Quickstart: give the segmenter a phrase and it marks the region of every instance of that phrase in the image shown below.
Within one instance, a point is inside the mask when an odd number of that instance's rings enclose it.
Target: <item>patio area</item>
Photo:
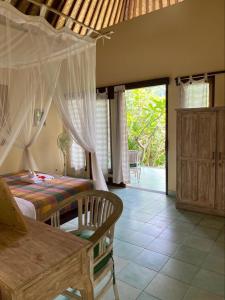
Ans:
[[[131,180],[130,184],[128,186],[156,191],[163,192],[165,192],[166,186],[166,175],[165,168],[160,168],[148,167],[142,166],[141,169],[140,178],[139,183],[133,171],[131,170],[130,178]]]

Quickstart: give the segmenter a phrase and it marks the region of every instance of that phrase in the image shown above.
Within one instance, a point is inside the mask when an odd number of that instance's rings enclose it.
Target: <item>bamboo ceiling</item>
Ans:
[[[185,1],[183,0],[35,0],[40,3],[43,3],[56,10],[70,16],[80,22],[96,30],[100,30],[116,24],[154,11],[163,8]],[[26,0],[12,0],[11,2],[17,9],[26,14],[33,15],[39,15],[40,11],[40,7],[37,6],[30,3]],[[47,12],[46,18],[55,28],[59,29],[65,25],[65,18],[61,16],[60,17],[51,12]],[[86,34],[87,29],[78,24],[71,23],[66,26],[68,26],[74,31],[82,35]]]

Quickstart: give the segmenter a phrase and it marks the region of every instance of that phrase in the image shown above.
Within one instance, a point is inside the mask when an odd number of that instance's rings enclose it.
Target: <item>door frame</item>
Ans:
[[[108,95],[108,99],[113,101],[114,97],[114,87],[119,85],[123,85],[125,86],[125,90],[142,88],[161,85],[165,85],[166,87],[166,105],[165,103],[166,107],[165,106],[166,112],[166,126],[165,149],[166,163],[165,165],[166,179],[165,194],[168,195],[168,184],[169,170],[168,149],[169,145],[168,134],[168,126],[169,122],[168,113],[168,104],[169,98],[168,91],[169,87],[170,79],[169,77],[165,77],[161,78],[147,80],[134,82],[126,83],[119,83],[115,85],[106,86],[104,87],[98,87],[97,89],[102,92],[106,91],[107,89]],[[109,177],[108,184],[121,187],[126,187],[126,184],[123,183],[119,184],[114,184],[111,177]],[[109,170],[109,173],[112,177],[112,170]],[[113,157],[111,156],[111,162],[113,161]],[[112,126],[111,122],[110,121],[110,126]],[[164,195],[164,192],[160,192],[158,193],[163,193]],[[112,155],[112,151],[111,150],[111,155]]]
[[[155,86],[164,85],[166,86],[166,93],[165,98],[166,104],[165,102],[166,120],[166,124],[165,128],[166,132],[165,141],[165,153],[166,159],[165,157],[166,162],[165,165],[166,181],[165,190],[165,194],[168,195],[168,182],[169,172],[168,153],[169,142],[168,135],[168,126],[169,122],[168,113],[168,106],[169,94],[168,92],[170,80],[169,76],[164,78],[154,79],[136,82],[129,83],[125,84],[125,90],[128,90],[142,88]]]

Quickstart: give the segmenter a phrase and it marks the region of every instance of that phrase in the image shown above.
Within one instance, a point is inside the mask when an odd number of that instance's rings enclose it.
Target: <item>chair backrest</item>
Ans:
[[[120,216],[122,212],[123,208],[123,203],[121,199],[116,195],[110,192],[104,191],[98,191],[88,191],[77,194],[74,199],[78,201],[78,230],[81,231],[85,229],[96,231],[99,230],[100,233],[105,234],[107,230],[113,226]]]
[[[139,163],[140,157],[140,152],[137,150],[128,150],[128,156],[129,164],[131,165],[135,165],[136,167]]]
[[[110,192],[102,191],[88,191],[86,192],[82,192],[76,195],[74,199],[78,201],[78,229],[76,232],[81,234],[86,230],[90,230],[94,232],[88,239],[92,244],[92,248],[89,248],[90,262],[91,278],[92,282],[98,281],[94,275],[95,271],[95,268],[98,268],[98,264],[103,260],[112,255],[115,223],[119,218],[122,213],[123,207],[123,203],[121,199],[116,195]],[[102,268],[98,273],[98,279],[102,276],[107,273],[107,268]]]

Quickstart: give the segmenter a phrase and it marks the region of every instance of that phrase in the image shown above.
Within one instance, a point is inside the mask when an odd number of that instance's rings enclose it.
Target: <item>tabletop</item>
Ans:
[[[14,230],[8,226],[0,224],[0,283],[14,290],[19,288],[34,278],[36,278],[47,272],[65,260],[68,260],[72,257],[90,246],[90,242],[78,238],[69,233],[64,232],[58,229],[49,226],[49,225],[28,219],[26,219],[28,230],[28,232],[23,234]]]

